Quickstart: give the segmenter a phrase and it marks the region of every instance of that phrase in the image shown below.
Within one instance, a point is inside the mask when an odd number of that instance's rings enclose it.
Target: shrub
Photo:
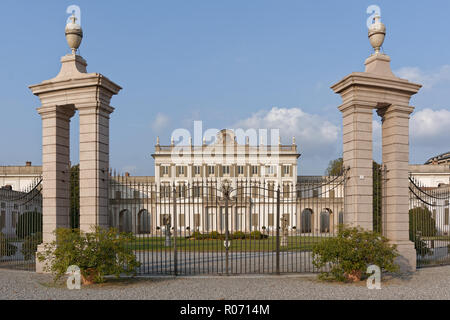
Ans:
[[[212,239],[221,239],[221,234],[216,231],[212,231],[209,235],[209,238]]]
[[[252,233],[251,231],[250,237],[251,239],[255,239],[259,240],[263,238],[263,234],[259,231],[253,231]]]
[[[233,239],[245,239],[246,237],[245,233],[244,233],[241,231],[237,231],[233,233],[232,238]]]
[[[0,233],[0,257],[5,256],[11,256],[15,255],[17,251],[17,247],[11,244],[10,243],[9,239],[5,237],[3,233]]]
[[[314,245],[313,250],[313,263],[315,267],[320,268],[329,266],[330,271],[319,274],[320,279],[331,280],[345,281],[349,275],[356,274],[365,275],[368,265],[376,265],[385,271],[393,272],[397,270],[398,266],[394,264],[394,260],[398,255],[395,245],[390,245],[387,239],[372,231],[365,231],[359,228],[350,228],[340,227],[337,237],[329,238]]]
[[[42,213],[36,212],[25,212],[19,216],[17,223],[16,230],[16,234],[18,238],[23,239],[27,238],[27,237],[37,233],[42,233],[42,226],[43,222],[42,217]]]
[[[409,235],[410,241],[414,241],[418,235],[425,237],[435,236],[437,232],[436,226],[436,222],[432,215],[431,211],[425,207],[417,207],[409,210]]]
[[[196,231],[194,233],[193,231],[191,238],[192,238],[196,240],[200,240],[204,239],[203,233],[202,235],[200,232]]]
[[[38,245],[42,243],[42,233],[36,233],[36,234],[26,237],[21,249],[21,252],[24,257],[25,260],[29,260],[33,257],[37,250]]]
[[[93,282],[99,283],[104,282],[104,275],[114,275],[119,277],[121,273],[129,274],[135,274],[136,268],[140,266],[132,249],[128,244],[136,238],[131,234],[123,233],[119,233],[113,228],[108,230],[97,227],[92,232],[86,233],[76,229],[58,229],[54,232],[57,240],[45,246],[44,252],[37,253],[39,261],[44,262],[44,271],[53,273],[56,281],[66,273],[68,266],[75,265],[79,267],[83,276],[86,277],[93,275]]]

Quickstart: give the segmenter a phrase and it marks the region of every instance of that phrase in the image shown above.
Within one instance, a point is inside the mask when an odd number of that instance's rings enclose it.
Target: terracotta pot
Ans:
[[[348,281],[353,282],[357,282],[361,280],[362,272],[358,270],[355,270],[349,273],[346,273],[345,276],[346,277]]]
[[[88,268],[81,273],[82,283],[84,285],[91,285],[95,283],[94,280],[97,273],[97,270],[94,268]]]

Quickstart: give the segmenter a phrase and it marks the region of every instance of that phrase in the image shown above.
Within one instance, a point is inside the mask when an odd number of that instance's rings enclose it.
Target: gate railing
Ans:
[[[410,177],[410,183],[409,188],[410,192],[409,223],[409,232],[410,240],[414,242],[417,253],[417,266],[422,267],[436,265],[450,264],[450,218],[449,213],[450,189],[450,185],[443,185],[436,187],[430,187],[425,185],[412,177]]]
[[[225,179],[180,181],[175,184],[171,182],[155,184],[153,177],[135,177],[116,175],[110,177],[109,195],[110,225],[123,232],[131,232],[137,237],[131,246],[142,265],[139,274],[229,274],[268,273],[275,274],[293,272],[318,272],[312,263],[312,247],[317,243],[333,235],[337,230],[337,226],[343,221],[344,177],[300,177],[297,185],[286,183],[278,185],[274,181],[230,180]]]
[[[38,246],[42,241],[42,203],[41,184],[42,180],[38,179],[31,184],[28,188],[22,191],[17,191],[8,186],[0,188],[0,268],[9,268],[25,270],[35,270],[35,254]]]

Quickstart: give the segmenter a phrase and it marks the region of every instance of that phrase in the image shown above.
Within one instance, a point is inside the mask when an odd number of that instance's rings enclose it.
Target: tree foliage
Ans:
[[[71,228],[75,229],[79,228],[79,210],[80,206],[79,197],[79,166],[78,164],[71,167],[70,172],[70,206],[71,204],[70,211],[70,216]]]
[[[18,216],[18,221],[16,227],[16,234],[18,238],[23,239],[38,233],[42,233],[43,218],[42,213],[36,212],[26,212]]]
[[[325,174],[329,176],[339,176],[343,174],[343,158],[339,158],[329,162],[328,168],[326,169]]]

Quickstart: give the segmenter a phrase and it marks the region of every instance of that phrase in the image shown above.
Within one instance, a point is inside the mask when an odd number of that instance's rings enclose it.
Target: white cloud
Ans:
[[[160,132],[163,129],[169,124],[170,120],[167,116],[161,113],[158,113],[155,118],[151,125],[152,129],[156,132]]]
[[[275,107],[270,110],[262,110],[254,114],[249,118],[242,120],[235,124],[235,128],[250,129],[278,129],[284,144],[291,144],[292,135],[296,137],[296,141],[300,152],[309,157],[322,155],[333,156],[336,154],[336,149],[341,150],[341,146],[338,143],[340,136],[340,128],[319,115],[308,113],[299,108],[279,108]]]
[[[394,72],[398,76],[400,77],[416,83],[422,84],[424,89],[430,89],[440,82],[446,81],[450,80],[450,65],[442,65],[437,71],[429,72],[425,72],[417,67],[404,67]]]
[[[450,146],[450,111],[446,109],[434,110],[427,108],[414,113],[411,118],[410,127],[410,135],[414,142],[424,142],[429,145],[432,145],[436,143],[440,144],[443,142]]]

